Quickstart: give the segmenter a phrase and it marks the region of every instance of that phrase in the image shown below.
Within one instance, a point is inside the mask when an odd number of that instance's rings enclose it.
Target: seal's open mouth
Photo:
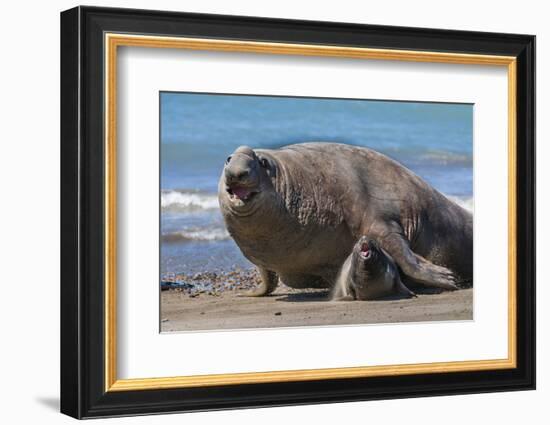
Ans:
[[[236,185],[232,185],[226,189],[231,198],[236,199],[243,201],[248,201],[252,199],[258,192],[246,187]]]
[[[360,249],[360,254],[362,258],[366,259],[370,258],[371,254],[371,251],[368,243],[362,243]]]

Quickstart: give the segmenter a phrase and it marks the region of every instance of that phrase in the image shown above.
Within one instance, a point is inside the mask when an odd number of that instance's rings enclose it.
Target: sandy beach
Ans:
[[[418,291],[418,297],[410,299],[388,299],[373,301],[336,302],[328,300],[328,292],[320,290],[296,290],[282,286],[269,296],[260,298],[240,297],[241,289],[218,292],[190,293],[180,289],[173,289],[162,291],[161,298],[161,332],[201,330],[211,330],[305,326],[320,326],[335,325],[460,320],[471,320],[473,316],[473,289],[464,289],[452,292],[431,293]]]

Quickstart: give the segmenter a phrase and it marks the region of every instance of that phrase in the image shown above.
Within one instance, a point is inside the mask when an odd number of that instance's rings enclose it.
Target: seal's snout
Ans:
[[[356,249],[361,257],[366,260],[370,259],[376,249],[376,242],[363,235],[359,240],[356,245]]]
[[[228,185],[246,181],[250,174],[250,170],[237,167],[231,167],[227,166],[225,169],[225,180]]]
[[[249,170],[242,170],[236,174],[235,177],[239,180],[244,180],[248,177],[250,173]]]
[[[361,245],[360,252],[362,257],[366,259],[370,258],[371,254],[371,251],[368,243],[364,243]]]
[[[258,159],[254,151],[250,147],[242,146],[227,158],[224,170],[224,180],[227,192],[232,200],[246,202],[253,198],[259,191]]]

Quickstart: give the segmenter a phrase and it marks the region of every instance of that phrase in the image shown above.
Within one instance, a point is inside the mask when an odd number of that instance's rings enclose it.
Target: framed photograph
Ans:
[[[533,389],[535,385],[535,36],[119,9],[79,7],[61,13],[61,190],[62,194],[61,369],[61,412],[80,418]]]

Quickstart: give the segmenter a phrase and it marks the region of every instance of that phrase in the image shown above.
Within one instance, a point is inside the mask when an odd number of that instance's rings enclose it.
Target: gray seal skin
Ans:
[[[392,258],[407,278],[420,284],[447,289],[457,289],[456,283],[468,284],[472,281],[473,242],[472,214],[448,199],[398,162],[367,148],[335,143],[305,143],[291,145],[278,149],[252,149],[243,145],[227,158],[218,186],[219,203],[226,227],[246,258],[258,267],[262,277],[261,286],[247,295],[256,296],[267,295],[276,288],[278,280],[293,288],[333,288],[341,268],[356,242],[363,234],[375,240]]]
[[[399,271],[392,258],[382,249],[378,245],[376,241],[363,236],[355,245],[351,253],[343,264],[341,272],[332,291],[332,300],[337,301],[368,300],[372,300],[391,295],[399,294],[409,298],[417,296],[405,286],[401,280]]]

